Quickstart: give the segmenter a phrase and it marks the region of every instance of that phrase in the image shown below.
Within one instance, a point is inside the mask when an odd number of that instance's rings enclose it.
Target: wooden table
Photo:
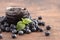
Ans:
[[[3,39],[0,39],[1,40],[60,40],[60,12],[56,9],[53,7],[53,9],[45,10],[41,10],[37,9],[41,6],[34,5],[30,6],[24,6],[24,4],[21,5],[21,4],[17,2],[18,3],[13,2],[9,3],[10,2],[5,3],[7,2],[1,2],[0,5],[0,9],[1,7],[0,11],[0,16],[5,15],[5,8],[8,6],[14,5],[23,7],[27,7],[27,8],[31,14],[32,17],[35,18],[36,18],[41,15],[43,17],[43,21],[45,21],[46,25],[51,25],[52,29],[50,30],[51,34],[50,36],[46,37],[44,34],[44,32],[40,33],[42,32],[34,32],[30,34],[26,34],[22,36],[17,35],[17,38],[16,39],[12,39],[11,37],[11,33],[7,33],[5,32],[1,33],[3,34]],[[2,5],[3,6],[1,6],[1,5]],[[43,28],[44,28],[44,27],[43,26]]]

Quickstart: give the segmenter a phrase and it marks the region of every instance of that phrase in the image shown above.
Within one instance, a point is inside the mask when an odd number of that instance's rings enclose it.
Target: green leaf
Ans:
[[[33,22],[28,18],[24,18],[26,19],[22,19],[22,20],[24,24],[30,24],[28,23]]]
[[[20,20],[17,24],[17,29],[18,31],[24,29],[26,27],[25,24],[30,24],[28,23],[33,22],[28,18],[24,18],[23,20],[23,17],[21,22]]]
[[[18,31],[24,29],[25,27],[25,23],[24,25],[22,21],[19,21],[17,24],[17,29]]]

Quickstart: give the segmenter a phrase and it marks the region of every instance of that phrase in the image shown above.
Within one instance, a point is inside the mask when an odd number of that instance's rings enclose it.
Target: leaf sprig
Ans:
[[[21,22],[20,20],[17,24],[17,29],[18,31],[23,29],[27,26],[25,25],[28,24],[32,22],[33,21],[28,18],[24,18],[23,20],[23,17]]]

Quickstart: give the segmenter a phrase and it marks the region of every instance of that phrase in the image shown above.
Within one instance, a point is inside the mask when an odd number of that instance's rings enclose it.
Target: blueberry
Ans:
[[[11,23],[10,28],[15,29],[16,29],[16,27],[13,23],[12,25]]]
[[[40,16],[39,15],[38,20],[42,20],[42,17]]]
[[[28,34],[32,33],[31,32],[31,30],[27,29],[26,32]]]
[[[39,31],[42,32],[43,32],[43,29],[40,28]]]
[[[38,25],[35,25],[36,31],[38,31],[40,29]]]
[[[33,22],[32,21],[29,25],[30,31],[34,26],[35,28],[35,23]]]
[[[5,31],[5,28],[2,24],[0,27],[2,31]]]
[[[46,30],[50,30],[52,28],[49,26],[50,25],[46,26]]]
[[[40,26],[45,26],[45,22],[41,21],[39,21],[38,24]]]
[[[4,27],[9,27],[9,24],[6,22],[4,22]]]
[[[10,32],[11,32],[15,29],[10,28]]]
[[[50,34],[50,32],[45,32],[45,36],[49,36]]]
[[[35,26],[34,28],[31,29],[32,32],[35,32],[36,30]]]
[[[34,26],[35,24],[36,23],[32,22],[31,21],[30,26]]]
[[[5,16],[1,16],[3,17],[0,17],[0,23],[5,24],[3,23],[7,21],[5,20],[7,20]]]
[[[0,34],[0,39],[2,39],[2,34]]]
[[[25,29],[29,29],[29,26],[26,26]]]
[[[22,31],[18,31],[19,36],[20,35],[23,35],[25,33]]]
[[[25,33],[26,33],[26,29],[21,30]]]
[[[17,30],[15,29],[13,29],[12,32],[13,34],[17,34]]]
[[[13,39],[17,37],[17,35],[16,34],[12,34],[12,37]]]
[[[10,32],[10,27],[6,27],[5,30],[6,32]]]
[[[1,27],[1,22],[0,25]]]
[[[34,19],[33,18],[33,22],[36,24],[38,24],[38,20]]]
[[[2,33],[2,30],[0,28],[0,33]]]

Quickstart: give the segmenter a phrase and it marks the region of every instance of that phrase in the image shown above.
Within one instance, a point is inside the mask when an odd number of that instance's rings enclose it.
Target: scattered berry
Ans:
[[[42,32],[43,32],[43,29],[40,28],[39,31]]]
[[[50,32],[45,32],[45,36],[49,36],[50,34]]]
[[[16,34],[12,34],[12,37],[13,39],[17,37],[17,35]]]
[[[52,28],[48,25],[47,27],[46,25],[46,29],[49,30]]]
[[[39,15],[38,20],[42,20],[42,17],[40,16]]]
[[[39,21],[38,24],[40,26],[45,26],[45,22],[41,21]]]

